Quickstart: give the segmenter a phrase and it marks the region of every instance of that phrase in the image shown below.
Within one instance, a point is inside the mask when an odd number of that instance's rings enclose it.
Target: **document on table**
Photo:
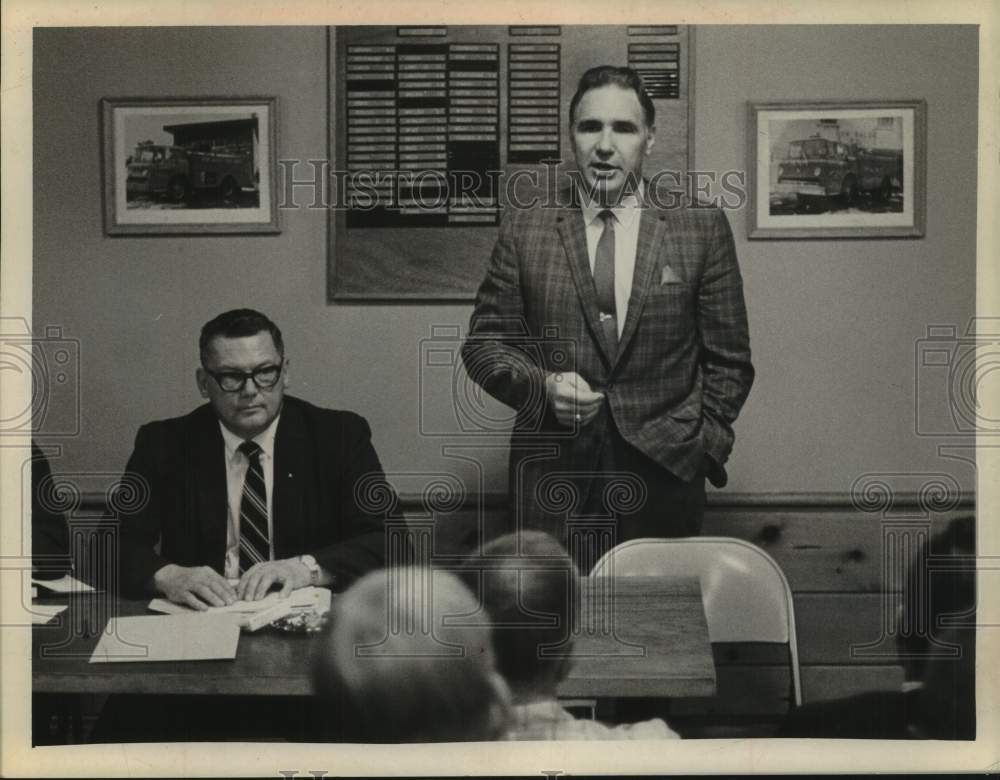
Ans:
[[[53,580],[48,580],[32,578],[32,584],[56,593],[88,593],[96,591],[93,587],[75,578],[68,574],[60,578]]]
[[[308,586],[292,591],[287,598],[291,600],[292,611],[316,610],[318,612],[328,611],[331,603],[331,591],[327,588]],[[237,601],[230,605],[219,607],[210,607],[204,612],[208,614],[233,613],[241,615],[252,614],[272,607],[280,601],[279,593],[275,590],[259,601]],[[148,610],[169,614],[201,614],[196,610],[187,606],[174,603],[162,598],[156,598],[149,602]]]
[[[200,613],[187,614],[123,617],[111,618],[90,659],[90,663],[182,661],[225,659],[235,659],[240,632],[238,616]]]
[[[32,624],[43,624],[47,623],[53,618],[67,609],[67,605],[42,605],[35,604],[31,605]]]

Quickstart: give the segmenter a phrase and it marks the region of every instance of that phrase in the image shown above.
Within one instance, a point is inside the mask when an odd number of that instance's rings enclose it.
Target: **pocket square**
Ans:
[[[683,281],[672,268],[668,266],[663,266],[661,273],[661,278],[660,285],[684,283]]]

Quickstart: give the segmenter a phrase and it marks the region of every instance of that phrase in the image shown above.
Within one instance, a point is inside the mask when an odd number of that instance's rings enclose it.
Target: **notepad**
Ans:
[[[160,598],[152,599],[147,606],[149,610],[168,614],[216,614],[221,613],[252,614],[275,606],[280,599],[279,592],[275,591],[258,601],[237,601],[228,606],[210,607],[202,613],[192,608]],[[288,597],[293,611],[312,609],[322,613],[330,609],[331,593],[327,588],[308,586],[291,591]]]
[[[33,604],[31,608],[32,624],[43,624],[47,623],[55,617],[67,609],[67,605],[43,605]]]
[[[193,613],[189,614],[126,617],[111,618],[90,659],[90,663],[121,662],[149,662],[235,659],[240,634],[239,619],[237,615]]]
[[[33,585],[43,588],[56,593],[88,593],[96,591],[93,587],[67,574],[60,578],[53,580],[46,580],[33,577],[31,581]]]

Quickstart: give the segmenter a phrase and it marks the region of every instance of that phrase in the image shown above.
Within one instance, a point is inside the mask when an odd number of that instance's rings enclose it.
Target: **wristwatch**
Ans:
[[[315,558],[311,555],[306,554],[298,556],[298,561],[308,568],[310,575],[310,586],[317,586],[319,583],[321,569]]]

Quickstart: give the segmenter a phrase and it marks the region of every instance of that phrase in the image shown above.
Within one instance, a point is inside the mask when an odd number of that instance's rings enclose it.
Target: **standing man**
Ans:
[[[718,208],[658,208],[642,177],[643,161],[653,147],[655,109],[637,73],[629,68],[601,66],[585,72],[570,105],[571,136],[579,173],[571,207],[508,209],[484,280],[479,289],[463,356],[469,374],[492,395],[518,411],[511,442],[510,483],[511,508],[517,528],[541,528],[565,543],[568,516],[616,517],[615,543],[644,536],[684,536],[701,532],[706,478],[720,488],[728,481],[724,466],[733,445],[732,425],[748,395],[753,378],[742,281],[726,216]],[[578,561],[585,572],[595,560]]]
[[[142,425],[127,467],[128,478],[141,480],[149,499],[133,513],[121,515],[121,578],[124,592],[134,595],[157,593],[197,609],[262,598],[273,585],[285,591],[312,584],[341,589],[362,574],[385,563],[385,514],[394,508],[395,495],[385,481],[366,420],[351,412],[322,409],[284,393],[289,373],[280,329],[257,310],[240,309],[223,313],[203,326],[199,343],[201,364],[196,373],[197,386],[208,403],[181,417]]]

